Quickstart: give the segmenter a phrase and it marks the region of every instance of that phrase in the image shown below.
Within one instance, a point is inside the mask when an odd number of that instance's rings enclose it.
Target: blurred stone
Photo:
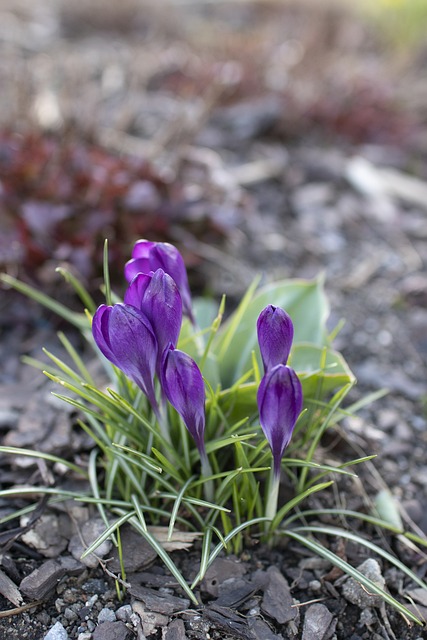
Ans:
[[[133,636],[132,631],[122,622],[107,622],[100,624],[93,630],[92,640],[130,640]]]
[[[310,606],[309,606],[305,613],[303,631],[302,636],[302,640],[326,640],[331,637],[334,632],[336,624],[332,624],[333,616],[326,606],[320,603],[316,603]]]
[[[111,540],[106,540],[98,546],[94,553],[83,558],[81,557],[84,552],[105,530],[105,523],[99,518],[94,518],[83,525],[79,533],[73,535],[69,542],[68,549],[71,554],[75,559],[80,561],[88,567],[95,568],[98,564],[97,556],[101,558],[108,554],[112,546]]]
[[[67,528],[63,526],[64,514],[59,517],[55,514],[46,513],[41,515],[28,531],[21,536],[23,542],[33,548],[46,557],[57,558],[66,548],[68,543]],[[25,517],[21,519],[21,525],[25,526],[29,518]]]
[[[58,621],[54,625],[48,632],[45,636],[43,640],[68,640],[69,637],[67,632],[63,625]]]
[[[185,630],[184,622],[180,619],[174,619],[168,626],[164,635],[164,640],[187,640],[187,636]]]

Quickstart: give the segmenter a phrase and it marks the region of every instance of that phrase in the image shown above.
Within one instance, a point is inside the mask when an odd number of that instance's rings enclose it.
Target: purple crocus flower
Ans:
[[[148,274],[138,273],[131,282],[124,296],[124,302],[135,307],[141,311],[150,322],[158,344],[157,361],[156,370],[159,378],[163,353],[171,342],[174,347],[178,341],[182,320],[182,304],[181,297],[175,282],[170,276],[161,269],[157,269],[155,273]]]
[[[286,364],[290,353],[294,331],[292,321],[289,315],[283,309],[270,304],[261,312],[258,318],[257,325],[258,340],[265,373],[274,367],[279,364]]]
[[[270,446],[273,457],[273,468],[275,479],[279,476],[282,456],[291,439],[292,433],[303,405],[303,397],[301,384],[294,370],[287,365],[279,364],[268,371],[262,379],[258,390],[257,399],[261,426]]]
[[[133,381],[138,385],[148,398],[155,412],[159,413],[153,382],[156,365],[158,348],[154,331],[148,318],[139,310],[131,305],[119,303],[112,306],[101,305],[97,310],[93,318],[92,330],[95,341],[101,351],[107,359],[120,369]]]
[[[181,416],[187,428],[195,442],[202,459],[206,457],[204,441],[205,419],[205,391],[203,378],[199,368],[192,358],[187,354],[174,348],[171,344],[164,354],[162,368],[161,382],[165,395],[171,404]]]
[[[127,262],[125,266],[125,277],[129,282],[139,273],[145,273],[147,274],[160,268],[174,279],[181,295],[184,313],[194,322],[192,311],[191,296],[185,264],[183,259],[178,249],[169,243],[153,242],[145,240],[138,240],[134,246],[132,253],[132,259]]]

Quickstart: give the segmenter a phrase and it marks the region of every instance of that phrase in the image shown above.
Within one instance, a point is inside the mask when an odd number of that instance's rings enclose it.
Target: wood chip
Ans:
[[[186,610],[189,606],[191,602],[187,599],[181,598],[167,594],[162,594],[159,592],[140,585],[136,585],[131,583],[128,592],[138,600],[142,601],[148,610],[158,613],[169,615],[176,612]]]
[[[17,607],[20,605],[23,599],[21,593],[16,585],[4,572],[0,570],[0,593],[8,600]]]
[[[63,566],[54,560],[48,560],[21,581],[20,588],[23,593],[30,598],[36,600],[43,600],[57,586],[58,582],[66,572]]]

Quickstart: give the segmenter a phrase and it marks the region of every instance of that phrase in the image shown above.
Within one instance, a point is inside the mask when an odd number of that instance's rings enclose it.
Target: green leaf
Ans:
[[[410,611],[388,593],[382,589],[375,583],[345,561],[324,547],[316,541],[299,534],[297,530],[288,530],[281,533],[297,541],[321,557],[325,558],[334,565],[341,569],[343,572],[352,577],[371,593],[381,596],[385,601],[396,609],[405,617],[421,625],[420,620]]]
[[[315,397],[320,385],[323,394],[355,381],[354,375],[349,368],[346,362],[341,354],[333,349],[304,343],[305,344],[296,344],[291,355],[290,364],[296,371],[300,377],[304,395],[305,398]]]
[[[381,519],[387,522],[397,529],[403,531],[403,525],[398,508],[397,502],[388,489],[384,489],[379,491],[374,500],[374,506],[377,513]]]

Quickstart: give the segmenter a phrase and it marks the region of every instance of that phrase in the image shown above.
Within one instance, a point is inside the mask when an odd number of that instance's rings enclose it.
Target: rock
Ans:
[[[280,634],[275,634],[270,628],[267,623],[257,617],[255,618],[248,618],[248,625],[254,639],[255,640],[283,640],[283,636]]]
[[[151,546],[134,528],[124,526],[121,530],[121,538],[123,553],[124,568],[127,573],[140,571],[142,569],[147,567],[153,563],[157,556],[156,552]],[[110,571],[117,574],[121,569],[120,563],[117,550],[115,548],[112,553],[112,559],[108,566]]]
[[[258,585],[241,578],[235,579],[231,578],[220,584],[220,593],[219,597],[216,601],[216,604],[220,606],[231,607],[236,607],[240,605],[250,598],[258,589]]]
[[[68,634],[66,630],[62,624],[58,620],[54,625],[48,632],[44,637],[44,640],[68,640]]]
[[[19,416],[18,412],[12,409],[6,408],[0,408],[0,430],[12,430],[17,426]]]
[[[105,608],[102,608],[98,615],[98,623],[100,624],[106,622],[115,622],[116,620],[116,616],[115,612],[107,607],[103,607]]]
[[[331,624],[333,619],[332,615],[325,605],[317,603],[308,607],[305,614],[302,640],[325,640],[331,636],[335,629],[335,625],[333,625],[333,629],[331,629]]]
[[[292,607],[293,603],[293,599],[291,595],[289,586],[285,578],[275,566],[271,566],[267,571],[268,581],[264,594],[261,606],[262,611],[274,619],[280,624],[284,624],[296,618],[298,613],[296,608]]]
[[[168,615],[188,608],[190,603],[188,599],[178,597],[167,594],[164,595],[157,591],[142,586],[130,584],[129,593],[137,599],[143,602],[148,610],[152,612]]]
[[[58,563],[62,566],[68,576],[77,576],[87,569],[84,564],[71,556],[62,555],[62,556],[58,558]]]
[[[187,640],[187,636],[185,630],[184,622],[180,619],[174,619],[168,626],[166,632],[164,636],[164,640]]]
[[[247,570],[245,565],[236,559],[230,558],[216,558],[207,571],[201,584],[201,591],[213,597],[218,598],[220,591],[220,585],[230,578],[234,579],[243,576]]]
[[[112,622],[107,621],[97,626],[94,630],[92,636],[92,640],[129,640],[133,635],[131,631],[124,623],[120,621]]]
[[[115,613],[117,621],[118,620],[119,620],[123,622],[130,622],[132,613],[132,609],[131,605],[123,605],[117,609]]]
[[[148,636],[157,632],[158,628],[166,627],[169,621],[168,617],[159,613],[147,610],[143,602],[135,601],[132,606],[134,612],[137,613],[140,619],[144,635]],[[101,636],[98,640],[105,640]]]
[[[111,548],[112,544],[111,540],[106,540],[96,549],[95,554],[91,554],[82,559],[81,557],[84,552],[105,530],[105,524],[101,518],[94,518],[84,524],[78,534],[73,535],[70,540],[68,549],[74,558],[80,561],[88,567],[93,568],[97,566],[98,561],[96,556],[103,557],[108,554]]]
[[[380,596],[368,593],[368,591],[357,582],[354,578],[350,577],[344,583],[342,587],[342,594],[347,600],[363,609],[367,607],[380,607],[384,600]],[[381,573],[380,565],[374,558],[369,558],[356,568],[362,573],[362,574],[371,580],[379,587],[384,589],[385,585],[385,580]]]
[[[31,599],[36,600],[42,600],[56,587],[59,581],[65,574],[65,569],[57,562],[53,560],[48,560],[22,580],[20,586],[20,590]]]
[[[29,546],[33,548],[46,557],[57,558],[67,546],[68,540],[62,526],[62,519],[55,514],[45,513],[37,520],[31,528],[22,535],[22,541]],[[29,518],[21,518],[21,525],[26,526]]]

